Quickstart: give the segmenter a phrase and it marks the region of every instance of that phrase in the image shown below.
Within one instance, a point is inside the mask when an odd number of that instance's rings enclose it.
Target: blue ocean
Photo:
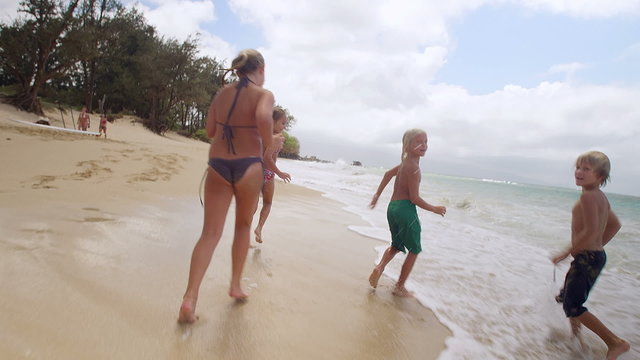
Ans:
[[[447,348],[440,356],[441,360],[482,359],[602,359],[607,347],[596,335],[585,329],[582,344],[573,337],[561,306],[553,300],[563,283],[571,258],[555,266],[548,259],[569,244],[571,210],[580,194],[579,190],[507,182],[496,179],[479,179],[430,174],[427,159],[421,161],[422,170],[421,195],[428,203],[447,206],[447,215],[443,217],[418,209],[422,227],[422,252],[417,261],[407,285],[421,303],[433,310],[442,323],[449,327],[454,335],[446,341]],[[640,264],[640,198],[607,193],[612,208],[621,220],[623,228],[606,248],[608,262],[585,306],[597,316],[615,333],[630,342],[632,350],[620,359],[640,359]],[[278,163],[280,168],[292,174],[293,183],[323,192],[326,196],[343,204],[345,210],[359,215],[367,225],[353,224],[350,230],[373,239],[371,252],[363,249],[361,256],[371,257],[372,268],[390,241],[386,217],[386,207],[392,192],[393,184],[387,186],[375,209],[371,210],[368,205],[386,169],[354,166],[342,161],[331,163],[303,162],[282,159]],[[397,280],[403,259],[399,255],[386,268],[385,275]]]

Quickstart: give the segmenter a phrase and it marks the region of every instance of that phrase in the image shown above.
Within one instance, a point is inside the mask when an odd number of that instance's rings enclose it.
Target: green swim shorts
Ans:
[[[417,214],[416,207],[410,200],[394,200],[389,203],[387,211],[387,217],[390,230],[392,237],[392,246],[397,249],[403,252],[409,251],[414,254],[422,252],[420,239],[421,237],[421,225]]]

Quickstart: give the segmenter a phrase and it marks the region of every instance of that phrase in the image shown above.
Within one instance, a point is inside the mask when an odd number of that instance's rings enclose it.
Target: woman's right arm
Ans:
[[[256,107],[256,111],[255,115],[258,132],[262,140],[263,149],[268,149],[272,146],[273,130],[273,120],[272,115],[274,102],[275,102],[273,94],[265,89],[263,94],[260,98]]]

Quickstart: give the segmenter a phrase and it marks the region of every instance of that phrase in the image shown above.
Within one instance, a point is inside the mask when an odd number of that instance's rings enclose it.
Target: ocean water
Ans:
[[[485,359],[602,359],[607,347],[596,335],[584,328],[582,344],[573,337],[561,306],[554,301],[570,263],[570,258],[554,267],[549,258],[569,244],[571,210],[580,193],[576,190],[521,184],[485,179],[462,178],[428,173],[428,158],[421,161],[422,170],[421,195],[430,204],[446,206],[448,211],[444,217],[419,209],[422,231],[422,251],[406,285],[421,303],[433,310],[440,321],[450,328],[453,334],[446,342],[447,348],[440,356],[440,360]],[[608,259],[607,264],[585,305],[615,333],[630,342],[632,350],[620,359],[640,359],[640,214],[640,198],[607,194],[612,207],[622,222],[623,228],[606,248]],[[369,225],[353,224],[350,230],[380,241],[369,253],[365,248],[360,256],[371,256],[372,268],[390,242],[386,216],[386,208],[392,192],[393,182],[389,183],[374,210],[367,207],[386,169],[351,166],[345,162],[323,163],[283,160],[278,162],[280,168],[292,174],[292,183],[321,191],[328,197],[341,202],[346,210],[358,215]],[[404,257],[399,254],[386,268],[385,275],[397,280]]]

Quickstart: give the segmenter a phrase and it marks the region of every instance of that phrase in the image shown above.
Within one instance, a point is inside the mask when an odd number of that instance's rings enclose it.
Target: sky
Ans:
[[[298,121],[289,133],[301,142],[301,154],[328,160],[360,161],[366,166],[389,168],[399,164],[403,131],[414,127],[428,131],[429,149],[420,166],[425,172],[574,188],[573,167],[578,154],[591,150],[604,151],[612,161],[611,182],[604,190],[611,192],[639,196],[640,167],[634,159],[640,148],[640,0],[325,0],[145,0],[135,2],[124,0],[125,5],[138,8],[163,36],[184,40],[198,33],[201,54],[229,63],[241,49],[256,48],[266,59],[266,87],[274,93],[277,103],[288,108]],[[0,0],[0,20],[14,15],[18,0]]]

